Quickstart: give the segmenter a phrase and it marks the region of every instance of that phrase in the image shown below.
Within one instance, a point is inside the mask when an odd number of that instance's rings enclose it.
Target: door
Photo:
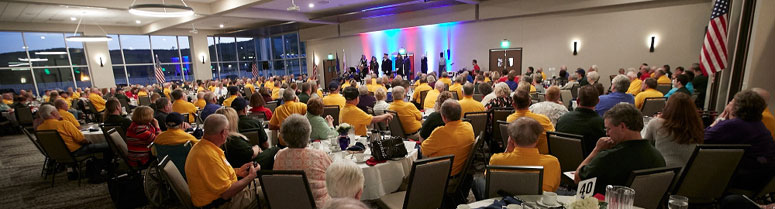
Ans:
[[[336,61],[334,60],[324,60],[323,63],[323,67],[324,71],[323,73],[324,79],[324,83],[320,84],[319,85],[323,87],[327,90],[328,83],[330,83],[338,74],[337,70],[336,69]]]
[[[508,49],[490,49],[489,54],[489,67],[490,71],[497,71],[503,75],[505,75],[511,70],[516,70],[521,75],[522,53],[522,48],[510,48]]]

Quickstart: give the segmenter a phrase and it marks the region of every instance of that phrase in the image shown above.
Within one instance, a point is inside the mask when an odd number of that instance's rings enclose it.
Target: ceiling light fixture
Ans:
[[[198,34],[198,31],[195,27],[193,23],[192,24],[192,30],[189,31],[189,33],[196,34]]]
[[[72,21],[76,21],[78,19],[75,17],[70,17],[71,22]]]
[[[78,42],[106,42],[112,40],[112,37],[107,36],[107,34],[101,27],[98,23],[97,26],[102,32],[106,34],[106,35],[103,36],[99,35],[85,35],[77,34],[77,32],[83,20],[83,16],[82,16],[78,23],[74,32],[72,36],[68,36],[64,39],[67,41]],[[86,26],[84,24],[84,32]]]
[[[220,28],[224,28],[224,24],[220,24],[219,26]]]
[[[18,58],[19,61],[26,62],[44,62],[49,60],[46,58]]]
[[[165,18],[170,17],[184,17],[194,15],[194,10],[190,7],[182,0],[181,1],[182,5],[165,4],[162,0],[162,4],[134,4],[134,0],[128,11],[132,14],[140,16],[159,17]]]
[[[315,4],[313,3],[309,3],[308,7],[310,8],[314,8],[315,6]]]
[[[292,4],[292,6],[287,8],[286,10],[289,11],[300,11],[300,7],[295,4],[295,0],[291,0]]]
[[[36,52],[33,54],[38,55],[64,55],[68,53],[61,51],[51,51],[49,52]]]
[[[143,22],[139,20],[136,20],[135,22],[136,24],[140,24]]]

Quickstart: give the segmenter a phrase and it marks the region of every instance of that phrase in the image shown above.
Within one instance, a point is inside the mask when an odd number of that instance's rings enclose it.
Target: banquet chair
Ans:
[[[103,110],[102,112],[98,112],[95,106],[89,101],[85,103],[87,103],[87,107],[89,107],[89,113],[86,113],[92,116],[92,121],[97,122],[102,122],[102,117],[101,113],[102,113],[106,110]]]
[[[578,95],[578,90],[580,89],[580,85],[577,83],[575,84],[571,87],[571,92],[572,98],[577,99]]]
[[[334,119],[333,121],[333,125],[335,126],[339,125],[339,119],[340,107],[337,105],[324,105],[323,110],[323,114],[322,112],[321,117],[325,118],[327,114],[328,115],[332,115],[330,116]]]
[[[640,207],[647,209],[657,209],[663,201],[670,187],[680,172],[681,167],[664,167],[658,168],[637,170],[632,172],[625,186],[632,188],[636,191],[634,198],[634,205]]]
[[[572,102],[573,98],[570,90],[560,90],[561,101],[562,101],[564,106],[565,106],[570,110],[572,110]]]
[[[559,161],[561,166],[561,171],[575,171],[577,168],[585,158],[582,142],[583,136],[579,135],[557,132],[546,132],[548,148],[551,155],[556,157]]]
[[[245,88],[244,90],[245,98],[247,98],[249,100],[251,97],[253,93],[251,89],[249,88]]]
[[[650,98],[645,98],[643,105],[642,103],[641,111],[644,116],[648,116],[651,117],[658,113],[662,111],[666,104],[666,102],[667,98],[663,97],[648,97]]]
[[[126,133],[121,126],[115,125],[110,125],[100,124],[99,126],[102,131],[105,138],[105,139],[109,139],[107,138],[110,137],[107,133],[108,133],[108,130],[115,129],[120,135],[125,142],[126,137]]]
[[[267,149],[269,147],[265,147],[261,144],[260,139],[260,132],[258,131],[266,131],[262,128],[255,128],[253,129],[247,129],[240,131],[240,133],[246,136],[250,145],[257,145],[263,149]]]
[[[502,145],[505,152],[505,149],[508,145],[509,136],[508,129],[508,125],[510,124],[505,121],[496,121],[498,130],[499,128],[500,137],[501,139],[503,144]]]
[[[193,145],[192,145],[191,141],[184,142],[186,143],[175,145],[164,145],[154,144],[152,145],[156,152],[157,159],[169,158],[172,162],[176,162],[176,166],[180,174],[184,179],[186,178],[184,166],[189,152]],[[161,165],[159,168],[163,168]]]
[[[177,198],[184,207],[188,209],[194,209],[189,188],[184,176],[179,172],[178,167],[169,157],[164,157],[161,161],[158,166],[160,170],[161,175],[171,187]]]
[[[473,94],[473,99],[477,101],[481,102],[482,98],[483,100],[484,95],[480,94]]]
[[[413,163],[409,177],[407,190],[390,194],[380,197],[377,203],[382,209],[396,209],[400,208],[407,209],[434,209],[439,208],[442,204],[444,195],[447,188],[448,179],[450,174],[454,157],[453,155],[442,156],[418,160]]]
[[[93,155],[75,156],[67,147],[60,135],[56,130],[40,130],[35,132],[35,135],[43,150],[47,153],[46,155],[52,160],[60,164],[68,165],[72,166],[77,174],[78,184],[80,187],[82,170],[81,167],[81,163],[88,159],[94,159]],[[51,172],[53,173],[51,186],[53,187],[56,179],[56,172]]]
[[[488,112],[485,111],[481,112],[471,112],[465,113],[464,118],[469,119],[472,126],[475,134],[475,137],[479,137],[479,135],[484,133],[482,132],[486,130],[487,120],[487,113]]]
[[[688,161],[677,182],[672,189],[672,194],[682,195],[689,198],[690,204],[705,204],[712,203],[721,198],[741,159],[745,151],[751,145],[710,145],[705,144],[696,146],[694,151]]]
[[[658,84],[656,90],[660,91],[661,93],[666,94],[670,91],[672,87],[671,84]]]
[[[452,91],[452,99],[457,100],[459,100],[458,94],[456,92]]]
[[[18,126],[22,131],[28,138],[31,142],[39,151],[44,157],[44,164],[41,171],[41,176],[44,176],[44,179],[47,178],[48,173],[47,170],[50,170],[49,163],[55,164],[55,162],[49,158],[49,157],[36,138],[26,129],[22,126]]]
[[[390,131],[391,136],[404,138],[406,137],[406,133],[405,133],[398,114],[394,111],[388,110],[386,110],[386,113],[391,114],[393,115],[393,119],[388,122],[388,128]]]
[[[146,96],[142,96],[138,97],[138,104],[141,106],[149,106],[151,103],[150,97]]]
[[[496,166],[488,165],[486,168],[485,180],[486,178],[485,193],[485,198],[490,198],[499,196],[498,191],[504,191],[513,195],[542,195],[543,175],[544,170],[543,166]]]
[[[34,116],[30,108],[28,107],[16,107],[18,108],[14,108],[14,113],[18,124],[24,127],[24,128],[32,130],[33,126]]]
[[[545,93],[538,93],[538,97],[537,100],[538,102],[542,102],[545,101]]]
[[[312,209],[316,207],[305,172],[301,170],[296,170],[292,171],[288,170],[281,170],[265,171],[261,170],[258,175],[259,181],[267,204],[270,208],[281,209],[285,208],[304,209]]]
[[[429,90],[424,90],[426,91],[421,91],[420,94],[420,107],[423,108],[424,108],[424,102]]]
[[[491,139],[489,142],[489,146],[492,152],[499,151],[492,148],[496,148],[495,140],[500,140],[501,138],[500,130],[497,125],[496,121],[500,120],[502,121],[506,121],[508,116],[514,112],[514,109],[511,107],[507,108],[495,108],[490,110],[490,114],[488,117],[490,118],[489,122],[487,126],[491,128],[489,135]],[[504,146],[505,148],[505,143]]]
[[[262,121],[266,121],[266,114],[263,112],[257,111],[259,112],[252,112],[247,116],[253,119],[254,119],[264,122]]]
[[[472,168],[475,156],[476,151],[482,146],[483,142],[483,134],[481,134],[475,138],[475,141],[470,151],[467,159],[462,170],[458,175],[454,176],[449,180],[447,189],[446,194],[452,200],[445,200],[445,202],[452,201],[456,203],[455,205],[459,204],[466,203],[469,192],[470,191],[474,173],[475,172]]]
[[[275,112],[276,107],[277,109],[278,103],[277,101],[268,101],[270,102],[266,102],[265,107],[269,109],[273,112]]]

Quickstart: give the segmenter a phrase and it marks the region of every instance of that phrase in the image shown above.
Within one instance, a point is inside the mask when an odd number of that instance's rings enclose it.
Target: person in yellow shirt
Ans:
[[[555,192],[559,186],[561,178],[561,168],[558,159],[552,155],[540,154],[536,147],[539,134],[545,132],[540,123],[533,119],[528,117],[522,117],[509,124],[508,128],[509,136],[506,152],[494,154],[490,159],[490,165],[499,166],[543,166],[543,180],[542,191]],[[484,178],[475,178],[475,189],[477,189],[479,194],[484,194],[485,181]]]
[[[657,82],[655,79],[651,78],[647,78],[643,83],[647,84],[644,86],[646,89],[638,94],[635,98],[635,103],[636,107],[640,110],[641,109],[646,98],[659,97],[664,97],[663,93],[655,89],[657,86]],[[640,79],[635,79],[638,80]]]
[[[165,123],[167,130],[158,135],[154,140],[154,144],[163,145],[178,145],[183,144],[190,141],[194,144],[200,141],[190,134],[185,132],[185,129],[191,128],[189,124],[185,123],[182,115],[176,112],[172,112],[166,115]]]
[[[452,80],[449,77],[448,73],[446,72],[442,72],[441,77],[439,80],[441,82],[447,85],[448,86],[452,84]]]
[[[101,94],[96,88],[92,88],[91,92],[89,95],[89,100],[94,106],[97,111],[98,112],[102,112],[105,108],[105,103],[106,103],[105,99],[102,98]]]
[[[197,93],[197,99],[194,104],[199,110],[203,110],[206,105],[206,100],[205,102],[204,97],[205,93]]]
[[[231,106],[232,101],[238,97],[239,91],[238,87],[236,86],[230,86],[227,88],[230,96],[223,101],[223,106],[227,106],[227,107]],[[274,100],[274,95],[273,98]]]
[[[466,78],[462,74],[455,78],[455,83],[449,86],[449,91],[455,94],[457,94],[457,98],[459,99],[463,98],[462,87],[463,83],[464,85],[466,81]]]
[[[769,109],[770,108],[766,107],[762,114],[762,121],[767,129],[768,129],[773,137],[774,140],[775,138],[775,118],[772,113]],[[770,95],[770,94],[767,90],[760,88],[752,88],[751,90],[755,92],[761,96],[764,100],[765,102],[769,103]]]
[[[189,102],[184,100],[186,98],[185,95],[182,90],[178,89],[174,91],[173,91],[171,95],[174,100],[172,107],[173,112],[176,112],[182,114],[188,114],[189,118],[189,123],[195,122],[194,121],[194,115],[196,114],[197,110],[195,105]]]
[[[286,118],[293,114],[305,115],[307,111],[307,107],[306,104],[298,102],[298,99],[293,91],[284,91],[282,100],[283,98],[284,103],[276,108],[269,122],[269,130],[279,130],[282,123]],[[279,143],[282,147],[286,146],[285,142],[280,138]]]
[[[361,136],[365,136],[367,132],[367,126],[373,123],[376,123],[384,121],[388,121],[393,118],[393,114],[385,114],[377,116],[374,116],[367,114],[362,110],[356,106],[359,102],[359,92],[356,87],[350,86],[352,87],[345,88],[343,93],[346,100],[346,104],[344,108],[340,110],[339,118],[342,123],[346,123],[350,124],[353,128],[355,134]]]
[[[329,92],[328,96],[322,97],[322,101],[324,105],[337,105],[340,107],[340,111],[342,108],[343,110],[346,103],[346,99],[339,93],[340,91],[338,83],[334,81],[333,81],[328,85]]]
[[[13,103],[13,94],[9,92],[10,93],[4,93],[2,96],[3,103],[7,105],[12,105]]]
[[[397,113],[405,133],[410,139],[419,140],[419,131],[422,126],[422,113],[418,110],[414,104],[404,101],[405,94],[405,90],[402,86],[398,86],[393,88],[393,102],[388,106],[388,110],[394,111]]]
[[[204,133],[203,140],[193,146],[187,157],[185,165],[185,171],[186,175],[192,202],[195,207],[212,208],[258,208],[258,202],[255,189],[251,189],[250,185],[255,179],[260,166],[256,166],[252,163],[247,163],[236,169],[231,166],[226,159],[223,150],[219,147],[224,144],[229,134],[229,122],[225,116],[218,114],[213,114],[204,121]],[[238,176],[243,178],[238,180]]]
[[[311,85],[313,90],[315,90],[317,95],[318,95],[318,97],[322,99],[323,97],[323,93],[321,89],[320,90],[319,85],[316,80],[312,80],[314,81],[310,81],[312,85]]]
[[[107,143],[95,143],[93,144],[86,140],[78,128],[68,121],[62,120],[56,108],[48,103],[40,106],[38,112],[44,121],[35,129],[39,131],[44,130],[56,130],[61,137],[69,151],[76,156],[80,156],[100,152],[105,152],[109,151]]]
[[[660,68],[660,69],[656,71],[656,76],[658,85],[659,84],[671,84],[672,82],[673,81],[669,78],[668,77],[665,72],[664,69]]]
[[[416,87],[415,88],[412,97],[412,102],[414,102],[416,106],[420,107],[421,99],[421,92],[426,91],[432,90],[432,87],[427,83],[432,82],[431,80],[435,81],[433,77],[429,76],[427,77],[422,77],[420,80],[420,84]]]
[[[80,129],[80,123],[77,121],[72,113],[68,112],[68,109],[66,100],[62,99],[58,99],[54,101],[54,105],[58,111],[59,114],[63,120],[72,123],[75,127]]]
[[[426,110],[433,109],[433,108],[438,97],[441,92],[445,91],[445,84],[442,82],[436,82],[435,85],[435,89],[428,92],[423,103],[424,104],[423,108]]]
[[[275,82],[273,88],[271,88],[272,92],[271,94],[272,100],[277,100],[281,98],[282,96],[280,90],[281,89],[280,87],[281,83],[279,82]]]
[[[376,83],[376,79],[372,79],[371,76],[372,75],[367,75],[364,80],[365,81],[369,81],[371,82],[366,82],[365,86],[366,86],[368,91],[372,93],[374,93],[375,90],[377,86]]]
[[[142,87],[141,88],[137,94],[138,98],[141,97],[145,97],[149,96],[148,92],[147,92],[146,88]]]
[[[466,113],[473,112],[480,112],[485,111],[485,109],[484,105],[480,102],[473,99],[474,89],[474,84],[470,83],[468,83],[462,86],[463,94],[462,100],[461,98],[459,102],[460,103],[462,112],[461,113],[464,117]]]
[[[268,78],[270,79],[264,83],[264,87],[271,92],[273,92],[273,90],[275,87],[275,83],[272,78]]]
[[[537,73],[540,73],[541,77],[542,75],[542,80],[546,80],[547,76],[546,75],[543,71],[543,68],[542,67],[538,67],[537,69]]]
[[[531,102],[531,98],[527,91],[519,90],[514,93],[512,97],[514,102],[515,109],[514,113],[508,116],[506,121],[510,123],[521,117],[528,117],[533,119],[539,122],[543,127],[545,131],[540,134],[537,140],[537,144],[536,146],[541,154],[547,154],[549,153],[546,135],[546,131],[555,131],[554,125],[553,125],[548,117],[544,115],[532,113],[529,109]]]
[[[642,90],[642,80],[640,80],[635,72],[631,71],[632,72],[627,73],[627,75],[630,80],[630,85],[626,93],[631,94],[634,96],[637,96]]]
[[[171,93],[172,91],[169,83],[165,83],[163,86],[163,93],[167,98],[171,98]]]
[[[253,84],[252,79],[248,79],[248,80],[244,86],[244,88],[251,91],[251,93],[255,93],[255,88]]]
[[[435,157],[453,154],[454,158],[450,176],[454,176],[461,172],[465,163],[469,157],[470,151],[475,141],[473,128],[470,123],[461,121],[461,106],[457,100],[447,99],[441,106],[440,113],[445,125],[435,128],[427,139],[424,140],[421,145],[421,152],[424,157]]]

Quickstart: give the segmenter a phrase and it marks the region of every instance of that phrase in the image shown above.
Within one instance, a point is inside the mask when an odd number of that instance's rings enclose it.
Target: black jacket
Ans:
[[[384,74],[388,74],[393,71],[392,66],[392,61],[390,59],[386,59],[382,61],[381,68]]]

